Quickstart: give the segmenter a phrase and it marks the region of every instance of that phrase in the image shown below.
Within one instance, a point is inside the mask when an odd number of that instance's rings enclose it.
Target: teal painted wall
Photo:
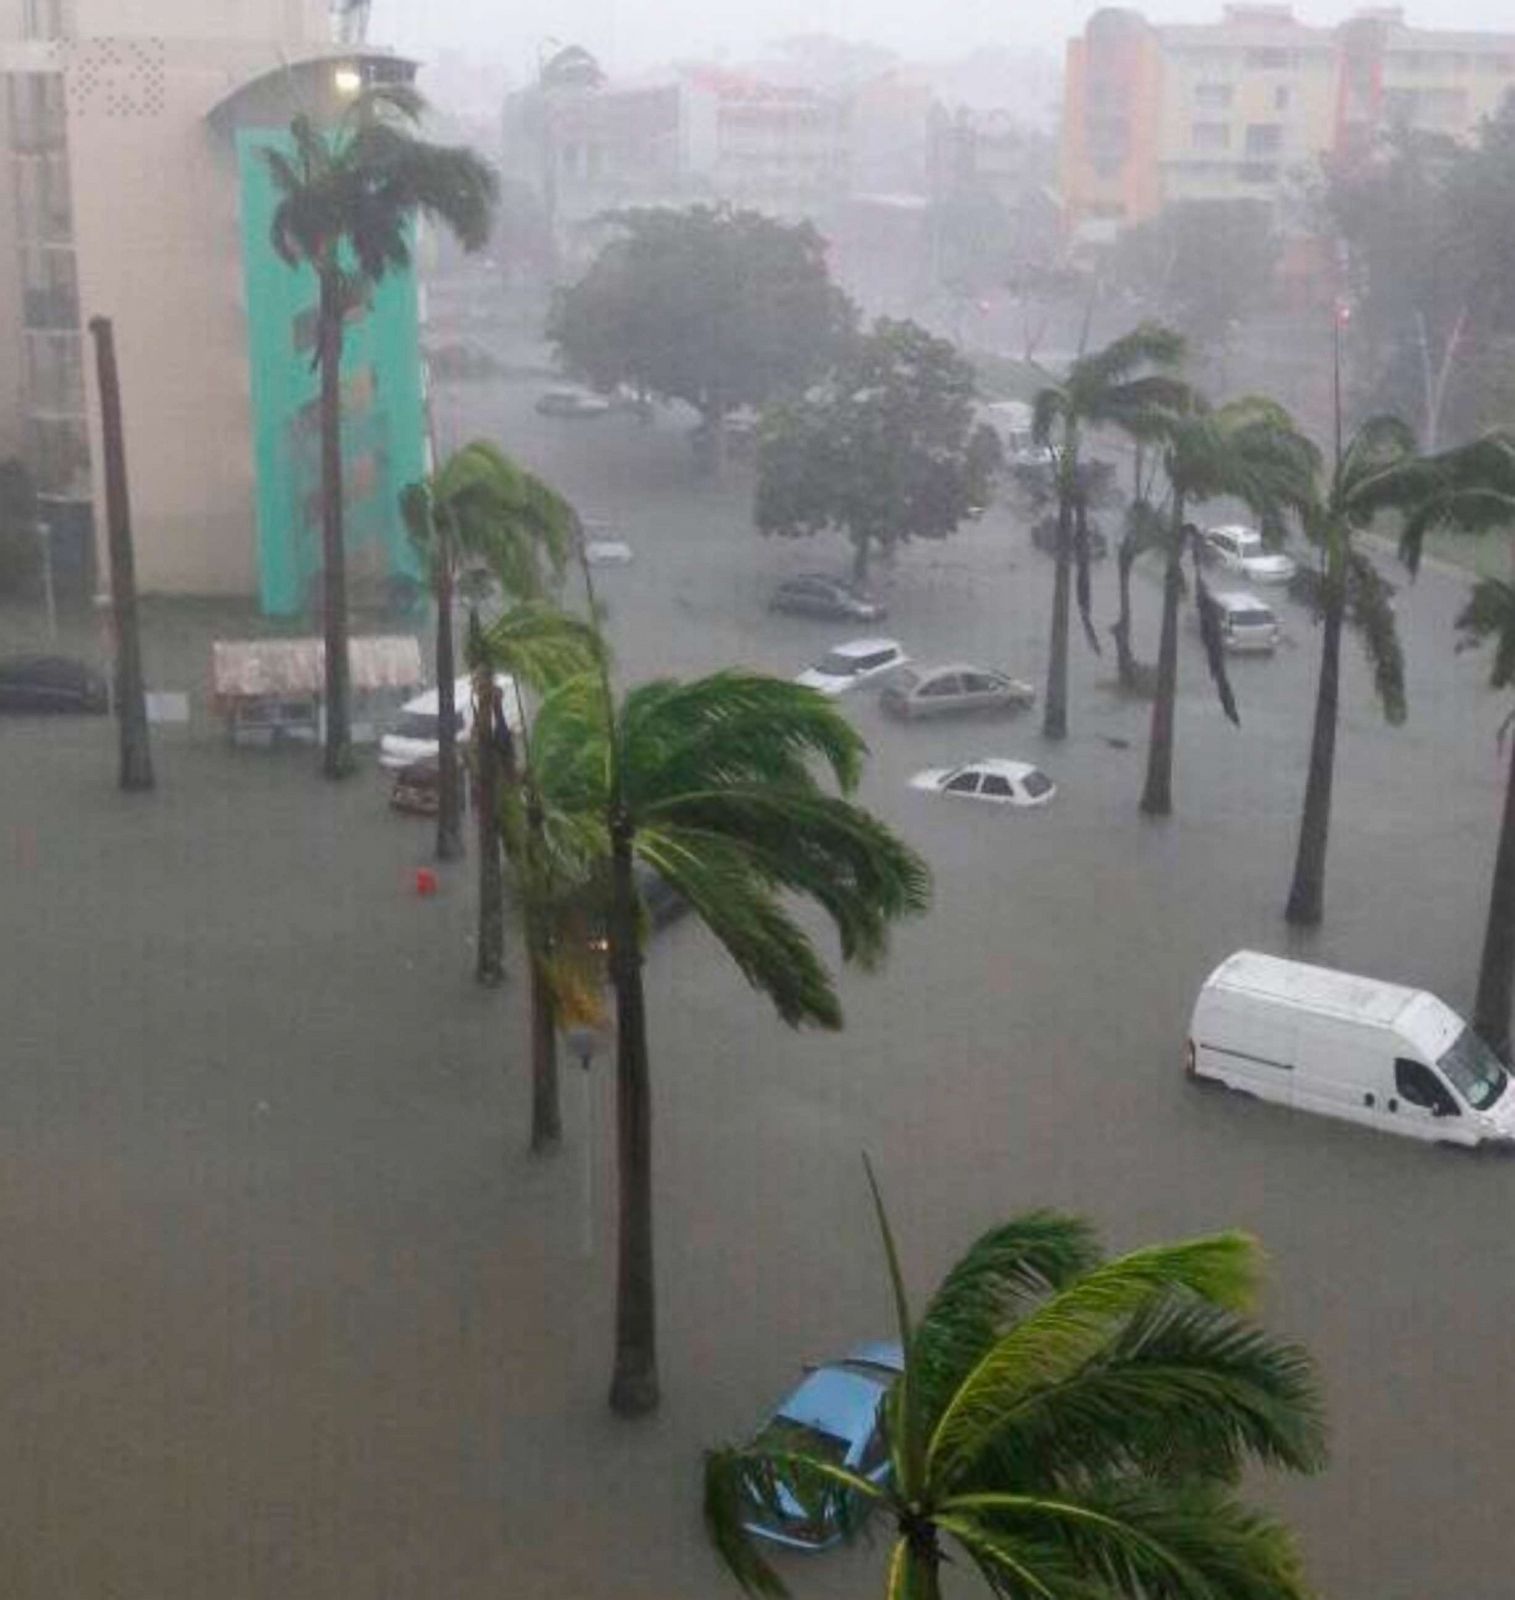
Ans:
[[[240,129],[236,136],[240,181],[241,225],[255,461],[260,599],[265,614],[290,615],[303,611],[320,568],[318,377],[312,364],[317,285],[311,269],[287,267],[270,244],[270,227],[280,197],[260,150],[269,146],[291,151],[291,140],[282,130]],[[398,509],[398,492],[425,474],[425,435],[416,284],[412,271],[386,275],[364,316],[349,322],[343,357],[344,412],[343,445],[346,468],[346,547],[358,570],[419,576]]]

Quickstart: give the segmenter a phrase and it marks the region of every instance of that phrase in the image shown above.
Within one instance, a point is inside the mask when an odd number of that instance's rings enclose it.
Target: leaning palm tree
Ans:
[[[474,769],[481,788],[480,809],[493,812],[493,828],[487,837],[481,823],[481,848],[490,850],[495,865],[487,880],[493,901],[488,918],[488,938],[503,947],[504,895],[498,872],[501,850],[510,873],[513,905],[530,978],[530,1027],[532,1079],[531,1150],[540,1154],[555,1148],[562,1136],[556,1033],[561,1025],[598,1020],[598,1008],[580,923],[585,884],[591,870],[572,829],[563,830],[545,806],[535,774],[527,693],[538,695],[595,667],[601,643],[594,627],[541,600],[518,603],[487,627],[476,628],[469,639],[476,700],[488,713],[475,727],[494,725],[488,742],[476,745]],[[502,674],[509,677],[515,724],[513,731],[495,681]]]
[[[888,1600],[939,1600],[943,1565],[971,1566],[1002,1600],[1300,1600],[1308,1593],[1294,1540],[1280,1521],[1243,1503],[1234,1492],[1243,1469],[1253,1464],[1306,1473],[1324,1464],[1322,1405],[1309,1356],[1244,1320],[1255,1296],[1259,1252],[1245,1235],[1220,1234],[1104,1260],[1086,1223],[1050,1211],[1029,1212],[983,1235],[949,1273],[917,1321],[913,1319],[890,1232],[875,1190],[905,1362],[880,1412],[890,1471],[878,1482],[787,1435],[706,1455],[705,1518],[716,1552],[749,1595],[781,1596],[788,1592],[747,1531],[747,1523],[801,1513],[806,1521],[853,1534],[873,1511],[893,1524],[885,1590]]]
[[[1064,739],[1067,731],[1067,686],[1070,612],[1075,567],[1080,611],[1088,639],[1098,647],[1090,616],[1090,591],[1086,504],[1081,493],[1080,453],[1084,432],[1093,427],[1108,426],[1137,439],[1151,436],[1159,413],[1181,406],[1186,387],[1170,373],[1183,359],[1184,343],[1180,334],[1150,322],[1137,328],[1100,350],[1075,360],[1062,382],[1049,385],[1036,394],[1033,409],[1033,435],[1038,444],[1052,451],[1058,496],[1056,557],[1050,650],[1042,732],[1047,738]]]
[[[843,1014],[830,973],[786,902],[791,895],[813,900],[836,926],[843,960],[871,968],[883,960],[890,923],[927,905],[929,880],[924,862],[875,817],[848,798],[860,778],[866,747],[848,720],[818,693],[789,682],[733,669],[688,682],[660,681],[637,686],[616,702],[604,668],[555,689],[541,704],[533,731],[534,770],[548,806],[576,823],[588,851],[607,865],[609,881],[608,960],[617,1013],[619,1220],[616,1349],[610,1404],[621,1415],[645,1412],[658,1403],[652,1231],[650,1062],[642,969],[643,955],[635,861],[647,863],[681,896],[788,1024],[840,1028]]]
[[[1422,504],[1404,520],[1399,553],[1413,574],[1417,570],[1427,534],[1436,526],[1449,526],[1474,533],[1506,533],[1515,527],[1515,435],[1495,434],[1427,459],[1435,474],[1435,485]],[[1493,877],[1474,1010],[1474,1028],[1507,1062],[1511,1056],[1510,1015],[1515,979],[1515,741],[1512,737],[1509,776]],[[1496,688],[1515,682],[1515,598],[1507,586],[1490,581],[1479,584],[1457,624],[1467,643],[1493,637],[1496,647],[1491,677]]]
[[[1160,508],[1154,501],[1155,478],[1161,464],[1160,453],[1139,441],[1133,453],[1132,494],[1123,517],[1123,532],[1117,551],[1118,615],[1110,630],[1116,646],[1118,682],[1123,690],[1138,690],[1148,674],[1132,648],[1131,574],[1138,558],[1149,550],[1162,547],[1166,525]]]
[[[401,495],[401,509],[411,543],[426,574],[436,607],[436,679],[438,695],[439,759],[437,855],[440,860],[461,855],[460,798],[456,743],[455,651],[453,641],[453,612],[458,580],[466,574],[481,574],[515,600],[535,600],[563,576],[574,524],[572,509],[547,485],[509,460],[490,442],[476,439],[450,456],[427,481],[407,486]]]
[[[1309,587],[1322,624],[1321,654],[1308,770],[1295,865],[1284,916],[1295,926],[1314,926],[1321,922],[1338,718],[1341,644],[1345,623],[1354,622],[1373,671],[1385,720],[1396,726],[1405,718],[1403,658],[1387,585],[1354,540],[1384,511],[1408,511],[1420,506],[1435,484],[1435,468],[1417,455],[1413,434],[1397,417],[1381,416],[1366,420],[1344,447],[1338,448],[1327,479],[1316,492],[1302,519],[1305,533],[1320,554],[1319,574]]]
[[[313,269],[318,285],[316,362],[320,377],[321,491],[326,732],[323,771],[328,778],[343,778],[352,772],[340,391],[345,323],[362,308],[368,292],[390,273],[410,264],[414,220],[419,213],[441,222],[471,251],[483,247],[498,186],[493,172],[472,150],[434,145],[416,134],[425,103],[408,85],[376,85],[359,93],[333,130],[321,129],[302,112],[291,122],[292,155],[270,147],[262,152],[282,197],[272,223],[272,245],[287,265]]]
[[[1193,504],[1224,496],[1241,500],[1259,518],[1265,538],[1281,538],[1286,511],[1305,507],[1314,481],[1316,453],[1280,405],[1260,397],[1245,397],[1212,409],[1199,395],[1190,393],[1187,405],[1164,419],[1163,459],[1169,490],[1161,632],[1145,782],[1140,807],[1149,816],[1171,814],[1177,690],[1178,622],[1186,554],[1192,560],[1193,586],[1207,662],[1224,714],[1235,724],[1239,716],[1226,669],[1218,614],[1203,577],[1198,529],[1186,517]]]

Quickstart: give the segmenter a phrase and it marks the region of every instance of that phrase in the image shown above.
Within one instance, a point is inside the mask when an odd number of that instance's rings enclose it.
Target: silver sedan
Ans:
[[[996,670],[958,663],[902,672],[882,691],[881,704],[888,713],[906,720],[982,712],[1013,712],[1029,708],[1037,698],[1032,686]]]

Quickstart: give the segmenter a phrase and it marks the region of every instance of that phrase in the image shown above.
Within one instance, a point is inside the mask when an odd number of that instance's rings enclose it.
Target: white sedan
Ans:
[[[840,645],[796,677],[797,683],[833,697],[890,674],[908,663],[908,658],[897,641],[880,638],[868,638]]]
[[[1293,558],[1282,552],[1271,550],[1266,546],[1259,532],[1243,525],[1228,525],[1207,529],[1203,536],[1205,553],[1225,570],[1241,574],[1252,581],[1260,583],[1289,583],[1293,578],[1298,567]]]
[[[952,767],[928,769],[916,774],[910,781],[911,788],[950,797],[1027,808],[1045,806],[1057,794],[1056,785],[1040,769],[1030,764],[999,758],[981,758]]]

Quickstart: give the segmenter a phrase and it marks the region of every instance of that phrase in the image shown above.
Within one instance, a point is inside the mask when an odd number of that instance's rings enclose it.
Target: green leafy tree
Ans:
[[[1208,666],[1225,716],[1235,724],[1240,720],[1228,677],[1218,614],[1203,576],[1199,530],[1187,519],[1191,507],[1224,496],[1238,499],[1258,516],[1265,539],[1276,542],[1284,535],[1286,513],[1308,506],[1318,457],[1282,407],[1262,397],[1245,397],[1212,409],[1199,395],[1190,395],[1187,408],[1172,415],[1163,426],[1163,462],[1169,489],[1167,529],[1161,545],[1165,552],[1162,621],[1145,781],[1140,807],[1150,817],[1171,814],[1176,705],[1179,607],[1185,588],[1183,567],[1186,554],[1192,562],[1193,587]]]
[[[401,509],[410,540],[426,574],[436,608],[436,680],[438,696],[439,758],[439,799],[436,850],[439,859],[455,859],[462,851],[455,687],[456,666],[453,636],[453,612],[459,580],[469,574],[485,575],[516,601],[536,599],[561,580],[573,538],[574,516],[570,506],[546,484],[512,462],[490,442],[477,439],[458,450],[425,482],[409,485],[401,493]]]
[[[868,334],[850,342],[830,377],[803,397],[770,413],[764,425],[755,498],[755,521],[762,534],[810,536],[831,527],[845,531],[853,546],[853,579],[866,584],[871,556],[877,550],[891,557],[908,539],[944,539],[966,520],[979,516],[989,501],[1001,451],[995,431],[976,422],[974,369],[951,345],[912,322],[880,319]]]
[[[1144,324],[1098,351],[1078,358],[1060,383],[1050,384],[1037,394],[1033,409],[1033,437],[1053,452],[1058,488],[1058,525],[1050,649],[1042,731],[1046,738],[1066,738],[1069,630],[1075,568],[1080,612],[1088,640],[1098,649],[1091,616],[1087,504],[1081,492],[1080,454],[1085,433],[1106,426],[1137,440],[1152,436],[1167,415],[1184,405],[1188,388],[1171,373],[1183,360],[1184,343],[1176,331],[1154,324]]]
[[[556,295],[547,330],[565,368],[601,389],[627,384],[639,393],[685,402],[699,413],[713,466],[719,467],[726,416],[741,406],[761,407],[783,392],[800,389],[823,373],[856,320],[853,308],[828,275],[823,240],[809,223],[785,224],[753,211],[699,205],[686,210],[646,209],[617,213],[620,234],[608,243],[582,280]]]
[[[1515,435],[1495,434],[1431,458],[1437,479],[1433,490],[1404,520],[1399,553],[1413,574],[1418,568],[1427,534],[1440,525],[1452,526],[1468,532],[1506,534],[1515,527]],[[1515,740],[1510,739],[1510,767],[1490,895],[1473,1018],[1475,1030],[1508,1062],[1511,1057],[1510,1017],[1515,981]],[[1508,586],[1491,581],[1479,584],[1457,623],[1466,643],[1495,640],[1491,680],[1497,689],[1515,682],[1515,612],[1511,612]]]
[[[905,1368],[882,1406],[890,1474],[881,1484],[787,1439],[707,1454],[704,1518],[723,1563],[750,1595],[783,1596],[787,1589],[743,1528],[755,1505],[778,1512],[785,1494],[812,1519],[835,1518],[850,1535],[872,1511],[891,1522],[886,1600],[940,1600],[943,1566],[971,1567],[1002,1600],[1301,1600],[1308,1594],[1295,1540],[1278,1520],[1241,1502],[1235,1488],[1249,1466],[1312,1473],[1325,1462],[1322,1407],[1313,1365],[1303,1348],[1274,1338],[1245,1318],[1255,1301],[1259,1251],[1245,1235],[1226,1233],[1103,1259],[1090,1228],[1078,1219],[1043,1210],[1024,1214],[984,1234],[949,1272],[917,1321],[912,1313],[893,1241],[876,1190]]]
[[[1107,268],[1109,279],[1130,292],[1153,312],[1178,327],[1194,346],[1210,346],[1225,338],[1231,326],[1266,302],[1281,249],[1270,206],[1258,201],[1193,200],[1171,203],[1152,219],[1124,231],[1113,248]]]
[[[341,369],[346,321],[360,312],[373,286],[410,263],[414,221],[419,213],[445,225],[468,250],[481,248],[487,237],[496,185],[492,171],[472,150],[434,145],[417,136],[425,102],[407,85],[381,85],[360,91],[334,129],[323,129],[302,112],[291,121],[292,155],[269,147],[262,152],[281,196],[272,225],[273,247],[289,266],[313,269],[319,285],[316,356],[320,377],[321,491],[326,733],[323,771],[329,779],[352,773],[341,421]]]
[[[578,826],[585,853],[603,863],[609,880],[608,961],[616,1003],[619,1197],[616,1346],[610,1405],[623,1416],[649,1411],[658,1402],[651,1190],[652,1109],[642,938],[634,863],[639,859],[665,879],[788,1024],[840,1028],[843,1014],[833,981],[810,938],[791,914],[790,897],[812,900],[834,924],[843,960],[871,968],[883,960],[890,923],[928,903],[928,873],[920,858],[850,796],[860,777],[866,747],[847,719],[821,695],[792,683],[733,669],[687,682],[661,681],[639,685],[616,702],[604,672],[565,683],[545,698],[533,726],[533,762],[540,790],[559,827]]]
[[[1434,487],[1435,469],[1418,456],[1412,432],[1397,418],[1385,416],[1367,420],[1339,453],[1302,517],[1305,532],[1319,553],[1320,565],[1312,595],[1323,629],[1308,771],[1294,871],[1284,915],[1298,926],[1317,926],[1323,915],[1325,873],[1339,709],[1340,659],[1344,627],[1352,622],[1371,665],[1384,717],[1392,726],[1403,722],[1406,713],[1403,662],[1389,587],[1354,541],[1383,513],[1415,510]]]

